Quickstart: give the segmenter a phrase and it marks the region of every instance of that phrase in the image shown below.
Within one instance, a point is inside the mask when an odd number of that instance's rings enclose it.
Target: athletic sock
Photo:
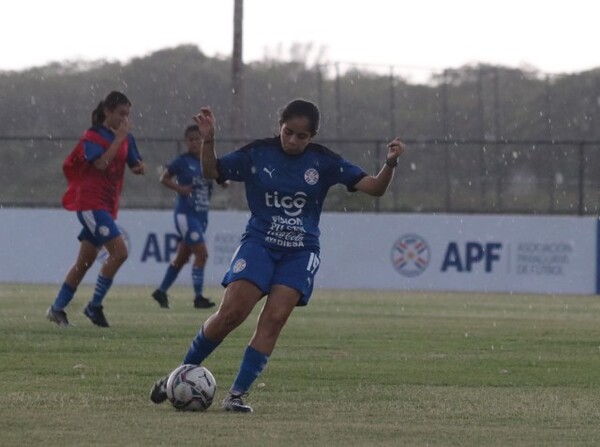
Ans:
[[[247,346],[236,378],[230,389],[231,394],[245,394],[250,388],[252,384],[261,373],[268,362],[269,356],[259,352],[250,346]]]
[[[206,338],[202,327],[196,336],[193,340],[187,353],[183,360],[183,364],[189,364],[200,365],[219,345],[222,341],[213,341]]]
[[[77,288],[72,287],[66,283],[63,283],[53,304],[52,305],[53,310],[58,311],[63,311],[67,306],[73,298]]]
[[[90,305],[93,307],[97,307],[102,305],[102,302],[112,284],[113,280],[99,275],[98,276],[93,296]]]
[[[197,267],[193,266],[192,269],[192,278],[193,286],[195,294],[195,297],[202,296],[203,287],[204,279],[204,267]]]
[[[177,268],[170,264],[169,264],[164,277],[160,285],[159,290],[166,292],[170,288],[177,278],[181,268]]]

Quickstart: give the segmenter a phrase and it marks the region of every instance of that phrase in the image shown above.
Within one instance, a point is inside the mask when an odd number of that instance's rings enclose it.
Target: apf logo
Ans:
[[[391,258],[392,264],[396,271],[406,277],[414,277],[419,275],[425,271],[429,265],[430,261],[431,253],[428,243],[420,236],[413,234],[408,234],[400,237],[393,246],[391,252]]]
[[[125,242],[128,252],[131,252],[131,243],[130,238],[128,234],[120,224],[116,224]],[[108,252],[103,245],[96,257],[96,261],[101,264],[105,263],[108,256]]]

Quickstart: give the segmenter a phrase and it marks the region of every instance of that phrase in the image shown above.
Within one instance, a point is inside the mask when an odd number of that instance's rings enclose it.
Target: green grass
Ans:
[[[81,314],[91,288],[83,286],[68,310],[74,328],[60,329],[43,317],[58,287],[0,284],[0,446],[79,446],[86,445],[131,446],[143,445],[246,446],[534,446],[597,445],[600,435],[600,301],[597,297],[340,291],[316,291],[308,308],[295,310],[263,375],[257,380],[248,400],[256,412],[247,416],[222,412],[219,403],[236,373],[241,354],[253,330],[257,311],[205,362],[219,384],[215,404],[205,413],[178,413],[167,404],[154,406],[147,397],[152,382],[178,365],[208,311],[192,309],[191,290],[176,287],[172,292],[172,310],[159,309],[150,297],[151,288],[125,287],[117,283],[104,304],[111,329],[96,328]],[[221,290],[209,290],[209,296],[220,298]]]

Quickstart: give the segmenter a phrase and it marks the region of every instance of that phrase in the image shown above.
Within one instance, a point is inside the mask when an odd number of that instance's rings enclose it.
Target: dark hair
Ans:
[[[198,125],[194,124],[187,126],[184,132],[184,138],[186,138],[187,139],[190,133],[191,134],[193,132],[199,132],[199,128]]]
[[[320,124],[320,113],[317,105],[309,101],[301,99],[295,99],[287,104],[280,112],[279,124],[281,125],[294,117],[305,117],[309,120],[310,131],[312,136],[316,135]]]
[[[123,105],[130,106],[132,105],[130,101],[125,94],[117,91],[112,91],[99,103],[92,113],[92,125],[102,125],[106,118],[104,111],[105,108],[110,111],[114,111],[117,107]]]

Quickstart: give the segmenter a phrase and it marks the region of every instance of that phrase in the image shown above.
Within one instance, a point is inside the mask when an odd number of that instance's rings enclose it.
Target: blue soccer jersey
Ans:
[[[222,180],[240,181],[245,183],[247,201],[251,212],[251,216],[242,239],[253,238],[271,248],[294,249],[319,248],[319,220],[325,198],[330,187],[337,184],[344,184],[350,191],[354,191],[354,185],[366,175],[364,171],[323,146],[311,142],[302,154],[290,155],[284,152],[278,137],[256,141],[218,159],[219,174]]]
[[[183,186],[193,185],[193,193],[189,196],[177,195],[177,201],[175,209],[175,213],[179,213],[197,215],[208,213],[213,185],[212,181],[207,180],[203,178],[200,161],[197,157],[189,153],[186,153],[179,156],[170,163],[167,167],[168,173],[172,176],[177,177],[177,182]]]

